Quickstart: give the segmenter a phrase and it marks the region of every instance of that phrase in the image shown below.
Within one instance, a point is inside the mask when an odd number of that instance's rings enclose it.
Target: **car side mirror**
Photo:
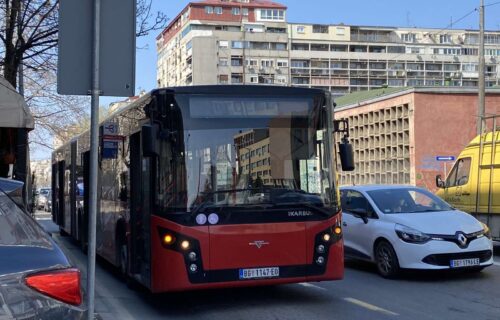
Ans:
[[[445,188],[445,183],[442,179],[442,176],[441,175],[437,175],[436,178],[436,185],[437,187],[442,189]]]
[[[363,220],[364,223],[367,224],[369,220],[368,217],[368,211],[365,209],[359,208],[355,208],[357,209],[350,209],[349,211],[355,215],[356,216]]]

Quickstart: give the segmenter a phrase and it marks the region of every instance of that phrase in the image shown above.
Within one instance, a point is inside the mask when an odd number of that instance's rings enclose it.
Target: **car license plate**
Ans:
[[[260,268],[244,269],[240,269],[239,272],[239,276],[240,280],[249,279],[255,279],[274,278],[279,277],[279,267],[270,267],[266,268]]]
[[[450,267],[453,268],[468,267],[475,266],[479,266],[480,264],[480,259],[478,258],[474,258],[470,259],[466,259],[452,260],[450,262]]]

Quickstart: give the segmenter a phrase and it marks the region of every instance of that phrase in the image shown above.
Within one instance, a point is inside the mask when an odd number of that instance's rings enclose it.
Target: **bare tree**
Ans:
[[[34,70],[43,72],[50,68],[55,68],[55,63],[58,32],[58,16],[59,0],[0,0],[0,67],[3,67],[3,77],[17,88],[17,77],[20,63],[26,67]],[[150,32],[164,28],[168,19],[164,13],[152,11],[152,0],[137,0],[137,26],[136,33],[138,37],[146,35]]]
[[[88,105],[89,101],[87,97],[79,97],[61,96],[56,93],[56,79],[59,0],[0,0],[0,69],[3,73],[4,78],[16,88],[19,69],[20,64],[25,68],[25,97],[35,117],[36,129],[31,135],[31,141],[50,148],[51,143],[47,141],[50,136],[63,140],[86,129]],[[161,12],[155,12],[152,8],[152,0],[137,0],[137,21],[136,36],[140,37],[164,28],[168,20],[165,14]]]

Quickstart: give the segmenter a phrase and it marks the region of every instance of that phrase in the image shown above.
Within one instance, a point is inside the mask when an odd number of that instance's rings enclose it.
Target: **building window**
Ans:
[[[284,76],[277,76],[275,79],[275,83],[278,84],[286,84],[287,82],[287,78]]]
[[[406,53],[411,54],[423,54],[425,49],[426,48],[420,47],[407,47],[406,49]]]
[[[219,84],[228,84],[229,78],[229,76],[227,75],[219,75]]]
[[[451,35],[450,35],[444,34],[446,35],[440,35],[439,38],[439,42],[442,44],[451,44],[452,42],[452,40]]]
[[[258,83],[258,76],[250,76],[250,83]]]
[[[274,50],[283,51],[287,50],[287,44],[285,43],[271,43],[271,49]]]
[[[301,51],[309,51],[310,49],[309,44],[307,43],[293,43],[292,46],[292,50]]]
[[[208,14],[213,14],[214,10],[215,9],[211,6],[205,6],[205,12]]]
[[[254,59],[246,59],[246,66],[253,67],[257,66],[258,64],[258,60]]]
[[[229,43],[230,42],[226,41],[221,40],[220,42],[219,40],[219,48],[227,48],[229,47]]]
[[[233,7],[232,10],[232,14],[235,15],[240,15],[240,8],[238,7]]]
[[[219,15],[222,15],[223,13],[223,8],[221,7],[215,7],[214,10],[215,13]]]
[[[243,83],[243,78],[242,74],[232,74],[231,77],[231,83],[235,84],[239,84]]]
[[[274,60],[262,59],[261,62],[261,68],[270,68],[274,66]]]
[[[297,26],[296,28],[296,32],[302,34],[306,33],[305,32],[305,26]]]
[[[328,34],[329,32],[329,26],[327,25],[313,25],[313,33],[319,33]]]
[[[219,66],[226,67],[224,66],[228,66],[228,59],[226,58],[219,58]]]
[[[280,67],[288,67],[288,60],[278,60],[277,62],[277,66]]]
[[[231,57],[231,66],[242,66],[243,64],[242,58],[240,57]]]
[[[401,37],[404,42],[410,43],[414,43],[416,39],[415,34],[409,33],[405,34],[402,34]]]
[[[249,14],[249,9],[247,8],[242,8],[242,15],[244,16],[248,16]]]
[[[287,33],[287,29],[285,28],[269,27],[267,27],[266,30],[266,32],[273,33]]]
[[[478,64],[476,63],[467,63],[462,65],[462,71],[469,72],[478,72]]]
[[[345,34],[345,28],[341,28],[340,27],[336,28],[336,35],[340,36],[344,36]]]
[[[239,41],[232,41],[231,44],[231,48],[234,49],[243,49],[244,43],[245,42]],[[248,42],[246,42],[245,48],[248,48]]]
[[[270,9],[261,9],[260,11],[262,20],[278,20],[283,21],[284,19],[284,10]]]
[[[313,43],[312,45],[311,43],[311,51],[329,51],[329,45],[327,44],[317,44]]]

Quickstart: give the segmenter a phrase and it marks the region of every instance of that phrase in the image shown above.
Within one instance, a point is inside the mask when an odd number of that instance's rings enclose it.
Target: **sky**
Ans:
[[[479,7],[480,0],[352,0],[345,1],[331,0],[282,0],[278,2],[288,6],[287,15],[288,22],[306,23],[337,24],[375,26],[391,26],[448,29],[451,24],[454,28],[479,29],[479,12],[473,10]],[[157,59],[155,39],[159,32],[154,32],[137,40],[136,67],[136,94],[142,90],[149,91],[156,87],[156,63]],[[500,30],[500,0],[485,0],[485,24],[487,30]],[[153,10],[164,12],[171,19],[175,18],[180,11],[190,2],[186,0],[153,0]],[[101,97],[100,105],[107,105],[112,102],[125,99],[117,97]],[[50,156],[48,152],[36,153],[34,158],[46,158]]]
[[[347,1],[327,0],[283,0],[276,1],[288,6],[287,16],[288,22],[305,22],[331,24],[343,23],[349,25],[416,27],[426,27],[444,29],[450,27],[451,21],[456,21],[471,13],[471,14],[457,23],[453,23],[453,28],[479,29],[479,12],[471,12],[479,6],[480,0],[351,0]],[[136,92],[143,90],[149,91],[156,86],[156,54],[155,39],[159,32],[137,40],[138,47],[147,47],[137,51],[136,74]],[[500,30],[500,0],[485,0],[485,22],[487,30]],[[170,19],[173,19],[190,1],[172,0],[153,0],[154,9],[165,12]],[[115,101],[112,97],[109,101]]]

